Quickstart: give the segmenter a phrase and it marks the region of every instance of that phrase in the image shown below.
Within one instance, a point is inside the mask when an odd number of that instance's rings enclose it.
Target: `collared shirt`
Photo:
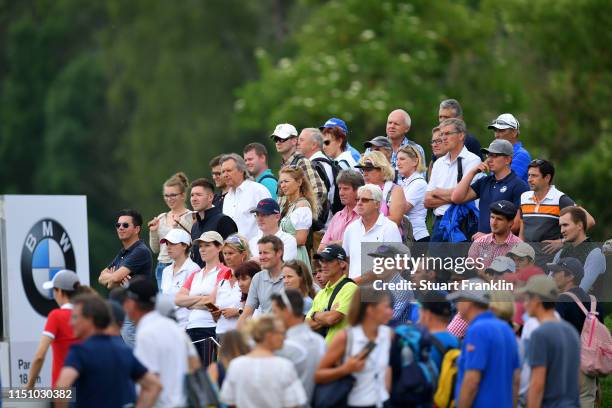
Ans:
[[[314,195],[317,201],[319,208],[324,208],[327,202],[327,190],[323,181],[313,167],[311,161],[295,152],[285,161],[281,161],[281,168],[290,165],[295,165],[301,169],[305,174],[309,181]],[[282,195],[279,199],[279,204],[282,209],[286,199],[287,198]]]
[[[531,157],[529,153],[526,149],[522,147],[522,142],[516,142],[513,146],[513,157],[511,165],[511,169],[516,173],[519,178],[526,182],[528,181],[528,166],[531,161]]]
[[[517,176],[512,169],[507,176],[499,180],[492,173],[488,176],[482,177],[471,184],[471,188],[476,194],[479,199],[479,221],[478,232],[491,233],[490,222],[490,204],[502,200],[506,200],[514,203],[517,208],[520,208],[521,194],[530,190],[527,183]]]
[[[431,174],[427,189],[428,192],[438,188],[445,189],[454,188],[457,184],[458,169],[457,165],[458,161],[458,157],[462,158],[463,175],[465,175],[474,167],[481,163],[481,160],[464,146],[456,159],[451,161],[450,151],[444,156],[435,161]],[[450,204],[444,204],[434,209],[434,216],[443,216]]]
[[[183,330],[173,320],[161,315],[155,310],[144,315],[137,324],[134,354],[150,372],[158,374],[162,385],[162,390],[154,406],[158,408],[186,406],[186,399],[183,390],[183,381],[188,369],[187,362],[188,356],[196,354],[195,350]]]
[[[130,271],[130,276],[142,275],[148,279],[152,279],[152,253],[142,240],[138,240],[128,248],[122,248],[109,266],[118,269],[121,267],[127,267]]]
[[[231,188],[224,199],[223,208],[223,213],[231,217],[235,222],[238,228],[238,232],[243,235],[249,240],[257,234],[257,227],[255,217],[250,211],[257,206],[258,202],[265,198],[272,198],[267,188],[262,185],[251,180],[245,180],[236,188]]]
[[[52,387],[57,380],[67,354],[71,345],[79,341],[74,335],[72,327],[70,323],[73,306],[71,303],[66,303],[59,308],[52,310],[49,314],[42,334],[52,339],[51,345],[53,358],[52,363]]]
[[[458,362],[458,372],[455,393],[455,400],[459,401],[459,394],[466,371],[471,370],[481,371],[481,379],[472,406],[476,408],[484,407],[513,408],[513,381],[514,371],[520,367],[516,337],[508,323],[496,318],[492,312],[486,310],[471,321],[461,348],[461,352]]]
[[[504,256],[511,250],[514,245],[523,241],[511,232],[510,231],[506,239],[503,243],[497,243],[492,233],[487,234],[480,237],[475,240],[470,247],[468,254],[468,257],[473,259],[480,258],[485,267],[488,268],[496,257],[500,256]]]
[[[245,306],[248,306],[254,309],[259,309],[261,314],[265,314],[271,312],[272,303],[270,299],[270,296],[275,293],[280,293],[284,288],[283,279],[283,275],[281,274],[274,279],[271,276],[268,270],[264,269],[255,274],[252,279]]]
[[[380,213],[374,225],[366,232],[361,216],[353,222],[346,228],[343,238],[343,247],[349,258],[349,277],[352,278],[363,275],[361,262],[362,248],[362,243],[379,243],[379,244],[396,242],[401,244],[402,240],[397,224],[390,220],[381,213]]]
[[[322,244],[326,245],[332,241],[340,241],[343,239],[344,233],[349,224],[356,220],[359,216],[354,209],[355,208],[349,209],[346,205],[342,210],[336,213],[331,219],[329,223],[326,231],[321,241]]]
[[[286,262],[296,259],[297,255],[297,243],[295,237],[279,228],[277,232],[274,235],[281,239],[283,242],[283,261]],[[258,229],[257,235],[249,241],[249,247],[251,254],[254,258],[259,256],[258,242],[263,236],[263,232]]]
[[[325,353],[326,349],[326,345],[324,339],[318,334],[312,331],[306,323],[301,323],[286,330],[286,336],[282,349],[276,352],[277,355],[287,358],[292,362],[301,381],[309,401],[311,400],[315,385],[314,380],[314,375],[321,359]]]
[[[348,282],[343,286],[334,299],[334,303],[332,306],[334,310],[345,316],[341,321],[330,327],[325,338],[325,342],[329,345],[335,335],[347,325],[346,317],[348,314],[353,296],[358,287],[354,282]],[[312,306],[307,316],[308,318],[312,319],[312,315],[317,312],[327,311],[328,304],[335,287],[341,282],[346,275],[342,275],[338,280],[333,283],[328,282],[325,287],[318,292],[313,300]]]
[[[175,274],[174,269],[174,262],[168,266],[163,270],[160,288],[161,293],[175,296],[183,286],[186,280],[191,274],[199,271],[200,267],[188,257]],[[184,307],[175,306],[175,315],[177,322],[182,328],[186,327],[189,317],[190,310]]]
[[[255,181],[265,186],[269,191],[273,200],[277,200],[278,181],[270,169],[266,169],[257,177]]]
[[[552,185],[544,198],[540,201],[537,200],[534,190],[525,192],[521,195],[520,207],[523,224],[523,234],[526,242],[540,242],[544,240],[554,240],[560,238],[559,214],[562,209],[566,207],[575,205],[573,200],[555,187],[556,186]]]

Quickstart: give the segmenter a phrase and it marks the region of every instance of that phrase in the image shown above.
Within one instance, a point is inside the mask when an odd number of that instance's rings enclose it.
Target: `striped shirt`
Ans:
[[[521,216],[523,223],[523,235],[525,242],[540,242],[546,240],[560,239],[559,215],[562,208],[575,205],[574,201],[562,192],[556,189],[555,185],[551,185],[549,190],[544,198],[539,202],[533,191],[524,192],[521,196],[520,204]]]

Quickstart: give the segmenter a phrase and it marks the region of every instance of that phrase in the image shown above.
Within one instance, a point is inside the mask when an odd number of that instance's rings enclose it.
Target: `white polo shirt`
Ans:
[[[254,214],[250,213],[250,210],[257,206],[258,202],[265,198],[272,198],[269,190],[264,186],[251,180],[244,180],[242,184],[236,188],[230,189],[224,199],[222,212],[233,219],[237,226],[239,233],[243,235],[249,240],[256,235],[258,230]]]
[[[349,258],[349,278],[354,278],[362,275],[361,258],[361,243],[389,243],[393,242],[398,243],[402,242],[401,235],[397,224],[390,220],[381,213],[373,226],[370,230],[366,231],[360,216],[347,227],[344,233],[342,245]]]
[[[166,294],[174,296],[180,291],[189,275],[200,270],[200,267],[188,257],[178,271],[174,274],[174,262],[163,269],[160,290],[162,294]],[[177,322],[182,328],[186,327],[189,318],[190,310],[184,307],[175,306],[175,315]]]
[[[284,247],[283,257],[283,261],[286,262],[296,259],[297,255],[297,243],[295,237],[292,235],[283,231],[279,227],[279,229],[274,235],[281,239],[283,243]],[[257,235],[249,241],[249,247],[252,257],[259,257],[258,241],[263,237],[263,232],[258,229]]]
[[[162,386],[162,391],[155,405],[156,408],[181,407],[186,405],[186,400],[184,392],[184,378],[188,368],[188,356],[196,355],[195,349],[184,331],[173,320],[163,316],[156,311],[152,311],[143,316],[137,325],[136,332],[135,348],[134,353],[138,360],[150,371],[159,375]]]
[[[457,178],[458,174],[457,163],[457,158],[461,157],[464,176],[474,167],[481,163],[480,157],[468,151],[465,145],[456,159],[451,161],[449,153],[435,161],[432,170],[427,189],[428,192],[438,188],[446,189],[453,188],[457,185]],[[438,216],[442,216],[451,204],[444,204],[434,209],[434,215]],[[473,179],[478,179],[478,176]]]

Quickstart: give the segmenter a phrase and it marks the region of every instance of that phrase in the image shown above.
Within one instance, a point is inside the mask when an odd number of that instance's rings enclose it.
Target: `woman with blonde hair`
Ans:
[[[424,206],[424,199],[427,188],[427,183],[422,175],[425,170],[425,165],[421,161],[421,157],[413,146],[409,145],[405,145],[399,151],[397,155],[397,165],[399,173],[404,179],[400,184],[403,190],[405,197],[407,210],[406,215],[411,222],[413,230],[414,239],[418,242],[429,242],[429,233],[427,229],[426,222],[427,210]]]
[[[302,295],[304,301],[303,308],[303,314],[307,315],[311,308],[313,300],[316,294],[312,275],[308,269],[307,265],[303,262],[298,260],[290,260],[292,261],[285,262],[281,270],[283,276],[285,289],[294,289],[299,291]]]
[[[161,241],[171,229],[178,228],[183,229],[190,234],[193,223],[192,212],[185,207],[186,194],[189,184],[187,176],[182,172],[178,172],[163,183],[163,198],[170,211],[159,214],[148,223],[149,233],[149,246],[154,253],[158,253],[158,262],[155,271],[155,276],[157,281],[158,289],[161,288],[161,282],[164,268],[170,265],[173,261],[168,254],[166,244],[160,244]]]
[[[313,219],[317,217],[319,209],[310,184],[304,173],[300,168],[293,166],[288,166],[281,169],[279,176],[279,184],[282,195],[286,197],[281,210],[281,217],[280,226],[283,231],[294,236],[297,244],[297,259],[305,263],[308,267],[309,272],[312,271],[308,252],[306,245]]]
[[[381,212],[387,217],[399,226],[403,216],[407,211],[406,200],[402,188],[394,183],[395,175],[395,171],[383,153],[378,151],[371,151],[364,154],[356,168],[362,169],[366,184],[373,184],[379,186],[383,193],[383,200],[381,203]]]
[[[230,406],[268,408],[293,407],[301,406],[307,403],[306,393],[293,365],[289,360],[275,355],[274,352],[280,350],[283,346],[285,335],[285,329],[281,321],[267,315],[248,322],[248,331],[255,343],[254,349],[248,354],[235,358],[230,362],[221,391],[221,401]]]
[[[222,387],[227,369],[232,360],[238,357],[249,353],[250,348],[244,336],[241,332],[234,330],[226,332],[220,342],[220,346],[218,354],[218,360],[208,366],[207,371],[212,381],[217,385],[219,389]]]

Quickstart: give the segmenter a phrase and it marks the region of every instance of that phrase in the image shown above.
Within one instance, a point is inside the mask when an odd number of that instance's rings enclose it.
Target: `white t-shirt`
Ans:
[[[424,206],[424,198],[427,188],[427,183],[420,173],[415,172],[409,177],[403,180],[400,185],[402,186],[406,200],[413,207],[406,214],[412,224],[414,239],[418,240],[429,236],[426,224],[427,209]]]
[[[160,408],[185,406],[186,400],[184,393],[184,378],[188,368],[188,356],[193,356],[197,354],[194,347],[183,329],[178,326],[173,320],[163,316],[155,311],[143,315],[136,328],[135,346],[134,354],[143,365],[150,371],[159,375],[162,386],[162,390],[154,407]]]
[[[188,276],[195,272],[200,270],[200,267],[188,257],[180,268],[175,274],[173,270],[174,266],[174,262],[165,268],[162,273],[161,288],[161,293],[174,296],[178,293],[183,286]],[[182,328],[186,327],[190,313],[189,309],[183,307],[175,306],[175,315],[177,322]]]
[[[254,214],[249,212],[256,207],[259,201],[265,198],[272,198],[269,190],[264,186],[251,180],[245,180],[239,187],[230,189],[224,199],[222,211],[233,219],[237,226],[239,233],[243,235],[249,240],[255,236],[258,230]]]
[[[215,303],[220,309],[229,308],[238,308],[242,307],[241,299],[242,293],[237,282],[236,281],[232,287],[230,280],[225,279],[218,282]],[[235,329],[237,325],[238,317],[228,319],[221,315],[217,322],[216,329],[216,333],[219,335],[231,330]]]
[[[294,236],[283,231],[279,227],[279,229],[274,235],[281,239],[284,245],[283,259],[284,263],[294,259],[297,257],[297,244],[296,240]],[[263,232],[258,229],[258,234],[249,241],[249,246],[252,256],[257,257],[259,256],[259,251],[257,242],[263,237]]]
[[[445,156],[441,157],[435,161],[432,170],[430,179],[428,184],[427,191],[432,191],[437,188],[447,189],[454,188],[457,184],[458,169],[457,164],[457,158],[451,161],[449,152]],[[462,159],[463,176],[465,176],[474,167],[481,163],[480,158],[467,150],[464,146],[459,155]],[[438,216],[442,216],[451,204],[444,204],[434,209],[434,215]],[[475,181],[479,176],[474,178]]]
[[[398,226],[381,213],[372,228],[366,232],[361,217],[349,224],[344,233],[342,245],[349,258],[349,278],[354,278],[362,275],[362,267],[361,260],[362,250],[361,243],[376,243],[380,244],[393,242],[398,243],[402,243],[401,235]],[[364,269],[368,270],[368,264]]]
[[[338,164],[342,170],[350,169],[354,168],[357,164],[357,163],[354,159],[350,151],[351,150],[346,150],[339,155],[334,159]]]
[[[210,295],[213,291],[216,285],[217,278],[219,271],[219,267],[216,268],[204,274],[204,269],[201,270],[193,274],[193,278],[189,277],[184,285],[189,291],[189,296],[199,296]],[[186,329],[197,328],[215,327],[216,324],[211,314],[208,310],[200,309],[191,309]]]
[[[302,406],[307,403],[306,393],[293,365],[290,361],[284,358],[275,356],[271,357],[252,357],[247,355],[238,357],[231,361],[221,390],[221,401],[228,405],[234,405],[241,408],[274,408]]]

